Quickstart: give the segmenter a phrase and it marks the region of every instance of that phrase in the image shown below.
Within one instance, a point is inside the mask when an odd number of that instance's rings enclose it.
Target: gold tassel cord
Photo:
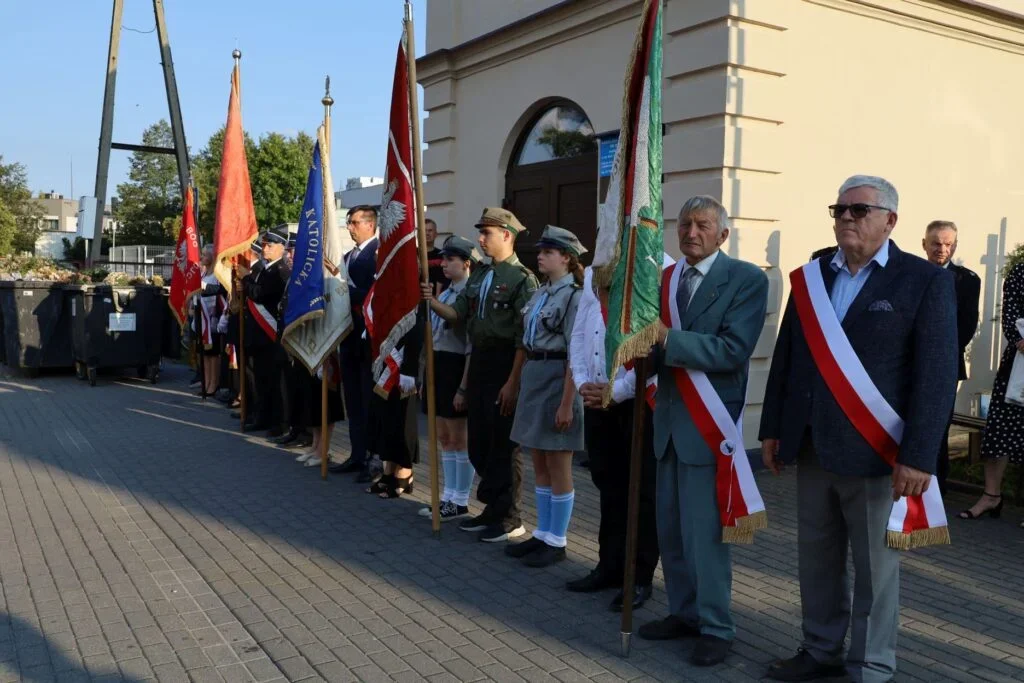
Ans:
[[[908,533],[890,530],[887,531],[887,543],[888,547],[899,550],[907,550],[936,545],[951,545],[951,539],[948,527],[943,526],[934,528],[920,529]]]

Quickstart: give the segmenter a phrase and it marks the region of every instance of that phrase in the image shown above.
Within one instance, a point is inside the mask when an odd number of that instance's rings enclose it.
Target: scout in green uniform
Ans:
[[[522,543],[506,547],[505,554],[522,560],[526,566],[540,568],[565,559],[566,534],[570,522],[574,500],[572,469],[573,452],[584,448],[582,399],[576,391],[568,361],[568,350],[580,297],[584,273],[578,258],[587,251],[572,232],[549,224],[538,242],[538,269],[546,281],[525,307],[524,339],[527,355],[511,438],[531,452],[536,477],[537,528],[532,538]]]
[[[429,286],[424,286],[422,293],[433,311],[448,322],[465,322],[472,349],[466,392],[468,408],[468,448],[470,461],[480,476],[476,498],[486,506],[484,512],[459,525],[464,531],[480,531],[480,540],[488,542],[504,541],[524,534],[519,508],[521,490],[522,464],[510,436],[519,391],[521,370],[525,360],[522,311],[538,286],[537,278],[519,260],[514,251],[515,237],[526,229],[510,211],[498,208],[485,208],[478,224],[480,249],[492,262],[474,269],[465,288],[450,306],[437,302]]]

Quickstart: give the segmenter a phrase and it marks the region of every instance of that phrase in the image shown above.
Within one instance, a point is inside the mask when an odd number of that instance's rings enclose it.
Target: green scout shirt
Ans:
[[[452,305],[460,321],[466,322],[469,339],[474,348],[515,345],[517,349],[523,347],[523,310],[539,285],[536,276],[520,262],[514,254],[503,262],[482,265],[475,268],[469,278],[466,286]],[[492,271],[494,275],[481,308],[480,295],[487,273]]]

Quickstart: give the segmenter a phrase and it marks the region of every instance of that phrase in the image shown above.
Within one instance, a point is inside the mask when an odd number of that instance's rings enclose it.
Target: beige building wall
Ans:
[[[919,254],[924,225],[933,218],[952,219],[962,228],[957,260],[975,270],[983,279],[982,327],[970,350],[971,378],[961,389],[957,408],[967,411],[973,393],[989,391],[1000,345],[997,312],[1001,255],[1024,238],[1024,174],[1014,166],[1024,155],[1024,93],[1016,84],[1024,70],[1024,18],[986,9],[1016,10],[1017,1],[857,0],[666,0],[664,56],[665,187],[666,249],[676,257],[675,213],[687,197],[704,192],[722,200],[735,221],[727,252],[765,267],[773,286],[764,333],[752,360],[745,433],[748,447],[755,444],[760,402],[787,286],[785,274],[804,262],[813,250],[834,242],[826,209],[840,183],[853,172],[885,175],[901,193],[900,221],[893,236],[902,249]],[[531,116],[554,98],[569,98],[582,108],[598,132],[618,129],[625,62],[639,15],[639,0],[578,0],[574,2],[507,2],[496,0],[429,0],[426,56],[420,60],[419,79],[424,87],[426,202],[441,228],[469,236],[481,208],[501,201],[511,150]]]

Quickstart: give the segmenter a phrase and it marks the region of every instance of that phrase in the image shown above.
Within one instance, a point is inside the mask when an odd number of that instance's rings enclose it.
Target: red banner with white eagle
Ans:
[[[187,316],[187,307],[189,299],[200,290],[202,275],[200,264],[200,253],[195,222],[193,191],[191,187],[187,188],[184,202],[182,226],[179,233],[174,262],[175,266],[172,272],[168,302],[173,314],[181,327],[185,327]]]
[[[374,379],[379,379],[386,366],[385,361],[398,346],[405,334],[415,326],[417,310],[420,303],[419,270],[415,222],[416,212],[412,173],[412,152],[411,119],[406,48],[404,40],[399,43],[392,95],[384,188],[378,219],[379,237],[376,278],[373,287],[372,307],[373,333],[369,335],[372,349]]]

